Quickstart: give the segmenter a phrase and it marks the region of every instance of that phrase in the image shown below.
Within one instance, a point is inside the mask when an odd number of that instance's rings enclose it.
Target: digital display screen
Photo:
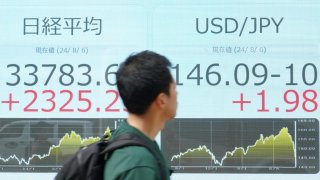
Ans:
[[[105,1],[101,0],[85,1],[67,1],[58,0],[54,2],[33,0],[28,1],[7,0],[0,2],[0,34],[0,179],[53,179],[65,160],[74,154],[78,148],[98,141],[102,135],[117,127],[127,116],[127,111],[122,102],[115,84],[115,74],[121,62],[132,53],[144,50],[152,50],[167,57],[172,63],[171,72],[177,84],[178,100],[178,108],[176,118],[168,122],[156,138],[168,164],[175,172],[170,178],[174,180],[213,179],[259,179],[264,180],[289,178],[295,180],[303,178],[319,179],[319,159],[320,77],[320,2],[316,0],[285,0],[281,1],[271,0],[216,1],[202,0],[197,1],[141,0]]]

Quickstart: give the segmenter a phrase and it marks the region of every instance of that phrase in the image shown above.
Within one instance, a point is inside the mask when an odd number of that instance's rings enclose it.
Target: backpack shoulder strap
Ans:
[[[119,135],[117,138],[109,142],[111,143],[100,153],[103,154],[108,155],[108,152],[111,152],[117,149],[128,146],[139,146],[144,147],[150,151],[151,153],[155,158],[160,169],[160,178],[161,180],[165,180],[165,179],[164,175],[166,174],[164,170],[163,166],[161,163],[161,159],[158,153],[159,152],[156,152],[154,148],[143,139],[137,135],[133,133],[126,133]]]

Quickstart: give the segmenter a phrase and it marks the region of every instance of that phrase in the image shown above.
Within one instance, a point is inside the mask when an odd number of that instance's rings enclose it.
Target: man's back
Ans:
[[[113,152],[106,162],[104,173],[104,180],[115,180],[113,179],[121,180],[128,179],[132,180],[137,179],[151,179],[151,180],[155,179],[160,180],[160,173],[160,169],[156,159],[149,150],[143,147],[133,146],[123,148],[119,149]],[[127,122],[123,122],[119,128],[113,133],[113,139],[123,133],[132,133],[136,134],[142,138],[152,146],[161,158],[161,163],[166,172],[165,177],[166,179],[170,179],[167,165],[157,144],[142,133],[137,129],[131,126]]]

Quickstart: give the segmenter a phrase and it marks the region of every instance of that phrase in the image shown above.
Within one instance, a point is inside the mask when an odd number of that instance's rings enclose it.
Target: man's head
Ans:
[[[129,113],[139,115],[143,115],[147,111],[151,104],[159,98],[164,98],[167,104],[167,111],[171,111],[173,118],[175,114],[176,108],[176,99],[175,84],[168,67],[172,66],[171,65],[170,61],[165,57],[154,52],[150,51],[145,51],[129,56],[120,66],[116,75],[117,85],[121,98]]]

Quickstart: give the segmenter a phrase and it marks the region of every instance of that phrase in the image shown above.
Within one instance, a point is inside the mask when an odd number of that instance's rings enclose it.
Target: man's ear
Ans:
[[[167,102],[167,97],[165,93],[160,93],[155,100],[155,105],[156,103],[157,107],[162,108],[164,108]]]

